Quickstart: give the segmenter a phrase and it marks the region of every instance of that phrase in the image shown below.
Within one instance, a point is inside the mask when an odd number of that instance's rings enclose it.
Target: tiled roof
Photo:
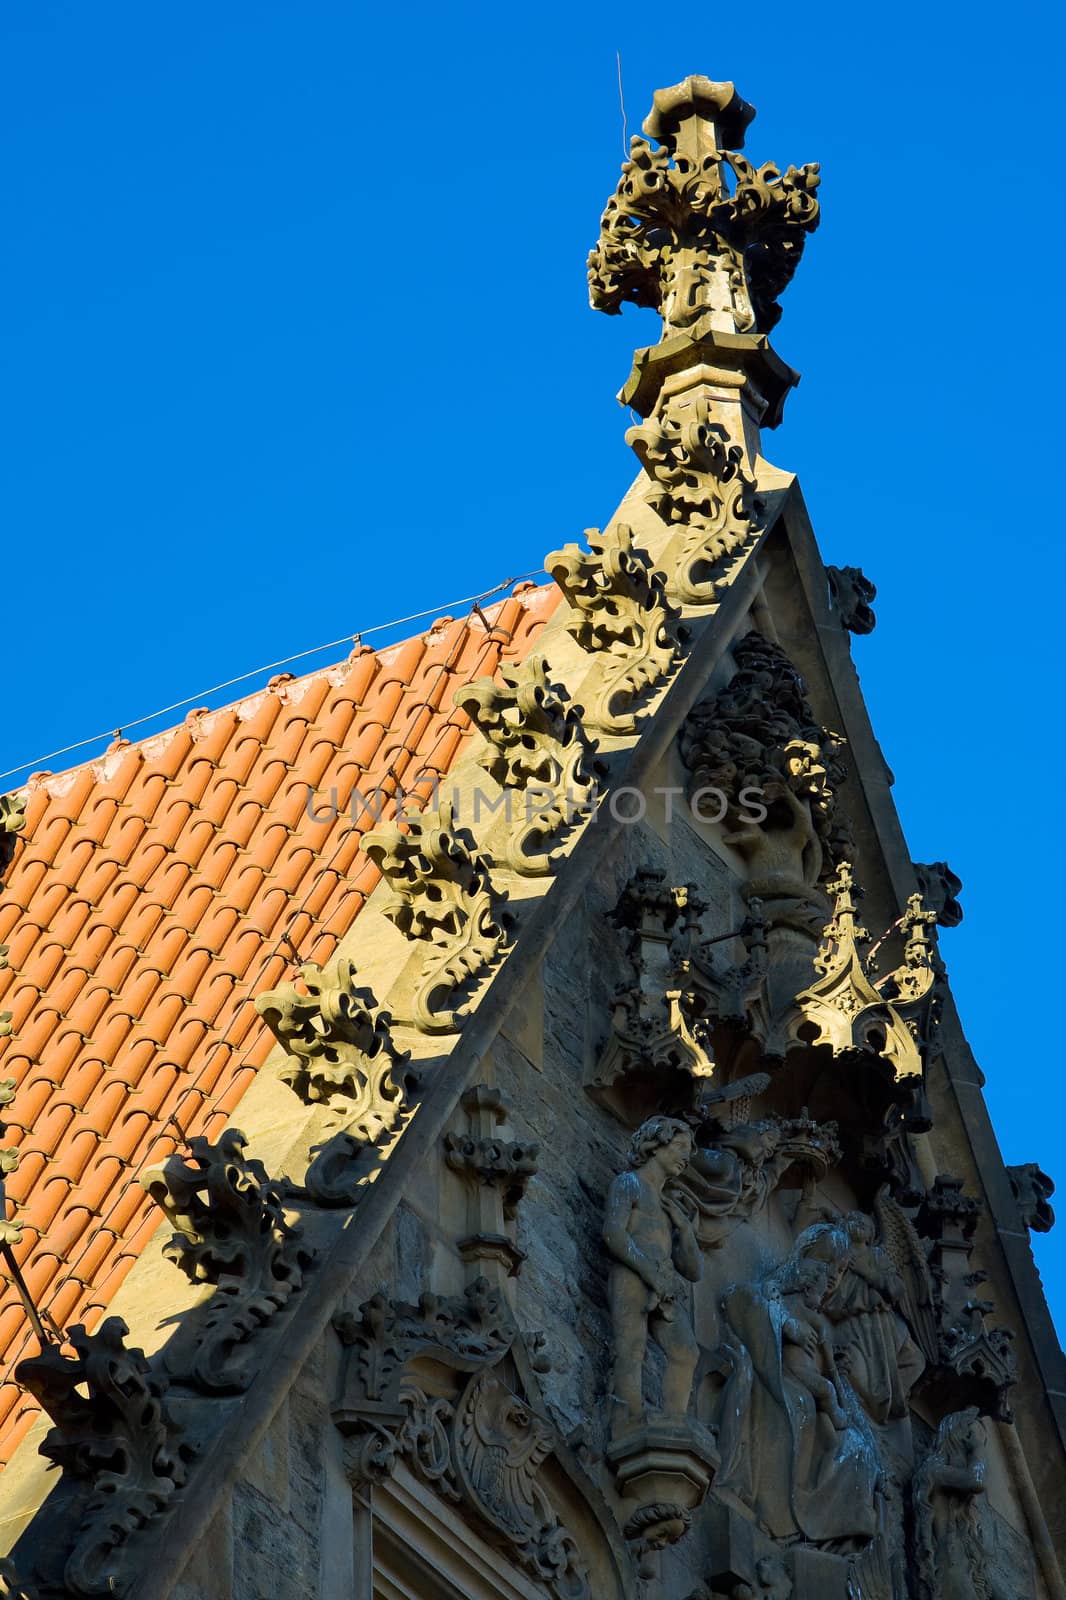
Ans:
[[[526,587],[484,613],[437,622],[428,633],[376,652],[363,646],[337,666],[296,679],[286,674],[237,705],[190,714],[180,726],[135,745],[119,740],[98,760],[60,775],[38,774],[29,780],[26,822],[0,892],[0,942],[9,944],[8,968],[0,972],[0,1011],[11,1012],[11,1034],[0,1042],[0,1076],[16,1080],[16,1096],[3,1115],[21,1160],[6,1186],[25,1230],[16,1252],[34,1301],[60,1325],[97,1320],[161,1219],[135,1179],[173,1153],[181,1134],[218,1136],[274,1043],[252,1002],[304,961],[326,962],[376,883],[378,873],[359,849],[366,813],[353,826],[345,802],[351,790],[393,792],[420,772],[447,771],[471,729],[452,703],[454,688],[524,655],[556,604],[558,590]],[[10,1378],[15,1364],[35,1344],[18,1297],[8,1284],[0,1298],[0,1461],[6,1460],[34,1416],[35,1406]],[[320,821],[309,815],[308,786],[318,793]],[[334,818],[327,797],[335,786],[340,805]]]

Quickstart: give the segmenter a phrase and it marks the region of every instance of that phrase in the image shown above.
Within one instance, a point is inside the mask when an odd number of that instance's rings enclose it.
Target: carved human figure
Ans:
[[[846,1351],[848,1378],[871,1419],[879,1424],[907,1415],[907,1398],[925,1367],[925,1360],[898,1309],[905,1301],[904,1283],[887,1251],[876,1242],[876,1224],[866,1213],[855,1211],[843,1218],[841,1223],[851,1243],[845,1269],[825,1308],[834,1325],[834,1341],[838,1349]]]
[[[940,1423],[931,1449],[915,1475],[913,1486],[919,1600],[1009,1600],[995,1584],[989,1571],[982,1529],[981,1498],[985,1492],[984,1431],[976,1407],[947,1415]]]
[[[721,1297],[725,1335],[722,1354],[729,1373],[719,1404],[720,1485],[748,1504],[771,1536],[861,1547],[877,1534],[881,1471],[876,1448],[855,1397],[836,1366],[826,1302],[842,1280],[851,1244],[843,1228],[822,1224],[807,1229],[796,1242],[788,1258],[756,1284],[735,1284]]]
[[[643,1370],[649,1332],[666,1355],[666,1367],[662,1384],[662,1417],[680,1421],[687,1412],[698,1352],[682,1277],[693,1283],[701,1277],[702,1262],[691,1220],[668,1185],[684,1171],[693,1153],[692,1132],[686,1123],[659,1115],[646,1121],[632,1137],[626,1169],[613,1180],[607,1195],[603,1240],[611,1258],[608,1292],[613,1331],[613,1434],[644,1418]]]

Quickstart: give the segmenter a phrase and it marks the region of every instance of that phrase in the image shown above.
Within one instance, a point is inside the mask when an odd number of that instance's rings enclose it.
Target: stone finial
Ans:
[[[42,1455],[91,1488],[63,1574],[68,1592],[77,1596],[130,1595],[132,1578],[125,1546],[131,1535],[163,1511],[185,1480],[192,1452],[168,1410],[166,1381],[152,1373],[141,1350],[127,1348],[124,1341],[129,1329],[120,1318],[110,1317],[90,1336],[81,1324],[69,1330],[68,1339],[76,1354],[68,1357],[56,1345],[19,1364],[15,1379],[31,1392],[56,1425],[40,1445]]]
[[[246,1138],[238,1129],[225,1129],[215,1145],[202,1136],[189,1140],[190,1161],[174,1156],[164,1168],[146,1174],[141,1182],[177,1230],[163,1251],[194,1282],[218,1285],[202,1325],[195,1329],[196,1350],[183,1377],[208,1393],[240,1392],[252,1379],[248,1345],[260,1328],[273,1319],[302,1284],[304,1273],[314,1257],[301,1243],[301,1230],[286,1221],[279,1184],[270,1179],[261,1163],[245,1155]]]
[[[826,572],[829,584],[832,609],[846,630],[858,635],[871,634],[877,621],[871,605],[877,594],[877,588],[858,567],[846,567],[826,566]]]
[[[401,1121],[412,1079],[404,1070],[410,1053],[398,1051],[391,1038],[389,1013],[376,1007],[372,993],[357,986],[353,962],[340,956],[324,969],[312,963],[301,967],[302,991],[290,982],[256,998],[256,1007],[288,1054],[280,1075],[307,1104],[328,1104],[345,1112],[353,1132],[370,1144]]]
[[[549,847],[595,799],[598,763],[582,722],[582,707],[570,704],[565,686],[549,682],[549,665],[543,657],[534,654],[515,667],[501,667],[500,678],[484,677],[455,691],[454,702],[469,716],[490,746],[479,763],[505,791],[505,817],[508,822],[505,865],[525,876],[543,875],[553,870]]]
[[[755,110],[740,99],[733,86],[694,76],[658,93],[643,131],[660,145],[654,150],[647,140],[635,136],[617,188],[602,216],[600,238],[589,258],[590,299],[594,308],[616,314],[625,301],[656,307],[664,318],[664,339],[681,330],[697,338],[706,328],[769,332],[781,315],[777,300],[796,270],[806,237],[819,223],[817,164],[781,172],[770,162],[757,169],[728,144],[740,142]]]
[[[478,851],[470,833],[454,825],[452,806],[443,802],[434,812],[405,817],[406,833],[395,822],[364,837],[363,850],[378,867],[392,893],[381,904],[382,911],[406,938],[429,944],[430,951],[417,984],[413,1002],[413,1024],[428,1034],[455,1032],[466,1017],[466,1004],[448,1004],[492,969],[510,941],[501,914],[506,895],[494,887],[488,863]]]
[[[1054,1225],[1055,1213],[1049,1201],[1055,1190],[1055,1182],[1035,1163],[1026,1163],[1006,1167],[1007,1174],[1025,1226],[1032,1232],[1048,1233]]]
[[[684,635],[678,612],[666,597],[664,574],[654,569],[646,552],[634,548],[632,529],[623,524],[614,524],[601,534],[596,528],[587,530],[589,552],[572,543],[547,555],[544,565],[576,612],[566,626],[581,648],[598,656],[598,676],[589,713],[590,725],[612,735],[630,735],[636,730],[636,707],[645,693],[671,672],[680,657]]]

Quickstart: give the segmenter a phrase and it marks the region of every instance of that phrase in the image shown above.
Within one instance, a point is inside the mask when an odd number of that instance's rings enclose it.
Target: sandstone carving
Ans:
[[[690,399],[687,404],[628,430],[626,437],[652,482],[647,501],[666,523],[684,530],[677,564],[671,563],[670,593],[683,604],[705,605],[715,601],[717,590],[711,576],[722,564],[745,550],[759,530],[754,480],[745,468],[743,447],[732,442],[724,427],[714,420],[712,403],[705,392]]]
[[[982,1503],[985,1493],[984,1430],[975,1407],[947,1415],[939,1424],[933,1445],[914,1476],[913,1492],[918,1600],[1012,1600],[1004,1592],[994,1590],[988,1580],[987,1555],[982,1530]]]
[[[534,654],[513,668],[501,668],[502,682],[487,676],[457,690],[454,701],[471,719],[491,746],[479,763],[507,793],[505,803],[508,826],[505,865],[522,875],[541,875],[552,871],[550,847],[595,800],[598,763],[583,726],[581,707],[571,705],[564,686],[548,682],[548,661]]]
[[[719,1443],[723,1459],[718,1481],[753,1511],[764,1531],[778,1539],[802,1538],[819,1546],[843,1540],[865,1543],[877,1535],[876,1491],[881,1465],[864,1417],[838,1366],[827,1304],[840,1285],[850,1258],[851,1243],[844,1229],[821,1223],[802,1232],[785,1262],[753,1284],[742,1283],[729,1288],[722,1297],[724,1382],[719,1410]]]
[[[131,1535],[162,1513],[184,1482],[191,1453],[168,1409],[165,1381],[152,1373],[141,1351],[125,1347],[126,1323],[111,1316],[90,1336],[80,1324],[66,1335],[76,1354],[67,1356],[55,1345],[19,1365],[16,1379],[34,1395],[55,1425],[40,1447],[41,1453],[89,1489],[63,1573],[67,1590],[75,1596],[130,1595],[132,1580],[124,1548]]]
[[[773,1115],[756,1121],[720,1123],[716,1114],[722,1103],[713,1099],[702,1101],[696,1131],[697,1145],[680,1185],[694,1209],[697,1238],[701,1249],[718,1249],[740,1223],[756,1217],[790,1170],[800,1174],[805,1185],[820,1179],[839,1161],[840,1151],[835,1124],[820,1124],[807,1118],[785,1119]],[[765,1088],[769,1078],[759,1080]]]
[[[13,856],[16,843],[16,835],[25,828],[27,796],[24,792],[0,795],[0,883]]]
[[[0,1148],[0,1247],[8,1248],[20,1242],[22,1237],[22,1226],[17,1217],[8,1217],[9,1203],[5,1186],[5,1179],[18,1168],[20,1159],[18,1147]],[[1,1079],[0,1084],[0,1112],[13,1101],[16,1091],[15,1079]],[[10,1013],[0,1013],[0,1038],[10,1031]],[[7,1133],[7,1124],[0,1119],[0,1137]]]
[[[678,613],[666,597],[664,575],[652,567],[646,552],[634,549],[632,530],[624,524],[614,524],[601,534],[595,529],[587,530],[589,552],[572,543],[548,555],[544,565],[577,613],[566,626],[583,650],[597,655],[597,677],[588,718],[589,725],[610,734],[629,735],[636,729],[636,706],[645,692],[672,672],[680,657],[683,636]]]
[[[950,869],[946,862],[913,863],[918,883],[918,890],[924,905],[935,912],[937,924],[945,928],[956,927],[963,919],[963,910],[959,898],[963,887],[961,879]]]
[[[437,1034],[457,1031],[468,1012],[466,1003],[448,1004],[492,969],[510,940],[500,916],[505,895],[494,888],[489,867],[467,830],[454,827],[452,805],[443,802],[434,812],[405,818],[407,832],[393,824],[367,835],[363,842],[366,853],[380,870],[392,894],[382,903],[382,911],[406,937],[431,947],[414,992],[412,1021],[423,1032]]]
[[[39,1600],[38,1592],[21,1578],[10,1561],[0,1558],[0,1600]]]
[[[783,175],[770,162],[757,169],[734,150],[718,148],[716,139],[743,141],[744,130],[754,113],[728,84],[720,84],[692,76],[673,88],[656,92],[654,109],[643,129],[660,147],[654,150],[648,140],[635,136],[617,188],[602,217],[599,242],[588,258],[592,307],[616,314],[625,300],[660,310],[665,338],[680,330],[699,337],[718,313],[729,311],[731,327],[769,331],[781,316],[777,301],[798,265],[806,235],[818,226],[818,166],[789,167]],[[728,190],[727,167],[734,181],[733,193]]]
[[[826,570],[833,609],[843,627],[854,634],[865,635],[872,633],[877,622],[871,605],[877,594],[876,587],[858,567],[845,567],[827,566]]]
[[[209,1303],[190,1369],[181,1376],[209,1393],[240,1391],[253,1377],[248,1343],[286,1304],[301,1285],[312,1255],[301,1242],[301,1229],[286,1222],[279,1184],[270,1179],[261,1163],[245,1156],[246,1137],[236,1129],[225,1129],[215,1145],[202,1137],[189,1140],[190,1161],[175,1157],[163,1168],[148,1174],[141,1182],[177,1230],[163,1252],[194,1282],[215,1284],[218,1290]]]
[[[817,724],[807,699],[806,684],[780,648],[755,632],[747,633],[733,649],[736,672],[729,684],[714,697],[695,706],[680,732],[680,751],[689,773],[688,797],[698,815],[705,812],[708,795],[713,802],[712,817],[722,822],[725,840],[744,858],[749,876],[746,893],[761,898],[770,918],[811,905],[811,892],[828,879],[849,848],[848,828],[837,812],[837,795],[846,772],[839,758],[842,740]],[[725,796],[724,815],[717,798]]]
[[[301,967],[302,990],[289,983],[256,998],[256,1007],[286,1051],[288,1058],[280,1074],[302,1100],[343,1109],[354,1133],[370,1144],[399,1124],[407,1105],[412,1076],[403,1072],[410,1053],[397,1051],[390,1035],[390,1014],[375,1007],[372,994],[357,987],[353,962],[341,956],[325,969],[311,963]]]
[[[1049,1201],[1055,1190],[1054,1181],[1035,1163],[1027,1163],[1007,1167],[1007,1174],[1025,1226],[1031,1231],[1045,1233],[1050,1231],[1054,1224],[1055,1214]]]
[[[672,1184],[682,1175],[693,1154],[693,1134],[686,1123],[666,1117],[649,1118],[632,1136],[626,1169],[614,1179],[607,1196],[603,1238],[610,1259],[608,1289],[613,1334],[612,1403],[612,1432],[616,1434],[648,1417],[642,1380],[648,1335],[655,1339],[666,1357],[660,1417],[674,1422],[686,1417],[698,1353],[684,1281],[699,1281],[702,1263],[692,1221]]]
[[[476,1132],[461,1134],[450,1131],[444,1135],[445,1160],[449,1168],[476,1183],[499,1190],[505,1217],[511,1218],[515,1215],[530,1178],[536,1173],[540,1146],[532,1141],[502,1141],[479,1127]],[[464,1092],[461,1102],[473,1121],[483,1118],[491,1122],[505,1119],[509,1108],[505,1097],[498,1090],[479,1085]]]

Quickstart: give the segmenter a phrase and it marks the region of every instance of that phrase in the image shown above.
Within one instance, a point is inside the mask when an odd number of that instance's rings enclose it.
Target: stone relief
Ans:
[[[666,597],[664,574],[652,568],[648,554],[633,547],[632,529],[615,523],[602,533],[595,529],[587,530],[589,552],[572,543],[546,556],[545,566],[576,613],[566,626],[581,648],[597,656],[595,680],[588,717],[589,725],[605,733],[626,736],[636,731],[636,708],[646,692],[671,673],[680,658],[684,634],[677,611]]]
[[[394,823],[365,836],[362,848],[383,874],[391,894],[380,907],[406,938],[427,943],[431,949],[416,985],[411,1020],[424,1033],[439,1034],[457,1031],[467,1015],[467,1004],[454,1001],[494,967],[510,940],[501,916],[505,895],[494,887],[489,867],[467,830],[454,826],[451,804],[442,803],[434,812],[405,817],[406,832]]]
[[[718,1437],[723,1461],[717,1482],[754,1511],[762,1527],[774,1538],[860,1546],[876,1537],[880,1462],[870,1429],[852,1388],[839,1369],[828,1307],[848,1267],[852,1244],[845,1229],[822,1223],[802,1232],[785,1261],[753,1284],[739,1283],[723,1293],[721,1305],[724,1329],[722,1355],[727,1371],[718,1414]]]
[[[543,875],[553,870],[550,846],[567,832],[579,815],[594,805],[600,767],[582,722],[582,707],[572,705],[563,685],[549,683],[547,660],[534,654],[516,667],[501,667],[502,682],[487,676],[455,691],[455,704],[465,711],[491,746],[479,762],[494,780],[509,792],[506,815],[509,824],[503,864],[523,876]]]
[[[648,1336],[653,1338],[666,1356],[661,1405],[655,1413],[672,1421],[686,1417],[698,1354],[685,1282],[696,1282],[702,1274],[702,1262],[692,1222],[671,1182],[681,1176],[693,1155],[693,1135],[687,1123],[666,1117],[651,1118],[633,1134],[625,1170],[614,1179],[607,1196],[603,1238],[609,1258],[608,1293],[613,1334],[612,1401],[613,1435],[646,1419],[643,1373]]]
[[[91,1335],[81,1325],[69,1329],[67,1338],[75,1353],[68,1357],[56,1345],[19,1364],[16,1379],[36,1398],[55,1425],[40,1446],[41,1454],[61,1467],[73,1481],[87,1485],[90,1494],[82,1508],[63,1574],[67,1592],[80,1597],[132,1594],[132,1576],[124,1547],[132,1535],[163,1512],[185,1480],[192,1453],[168,1408],[166,1381],[151,1371],[142,1351],[125,1347],[126,1325],[120,1318],[110,1317]]]
[[[715,601],[717,590],[711,574],[747,549],[760,529],[754,479],[744,466],[744,449],[731,441],[724,427],[714,420],[714,405],[704,392],[671,404],[658,418],[630,428],[625,436],[652,483],[646,499],[667,525],[683,530],[678,561],[671,560],[670,594],[682,604],[705,605]]]
[[[824,917],[824,901],[818,893],[850,849],[849,828],[837,808],[837,795],[846,773],[839,757],[844,741],[817,724],[807,698],[806,684],[781,649],[756,632],[749,632],[733,648],[736,675],[718,694],[694,707],[682,728],[678,745],[689,774],[688,796],[698,815],[701,797],[710,791],[725,794],[724,839],[744,860],[748,878],[745,895],[759,897],[770,920],[791,917],[807,931],[817,931]]]
[[[825,570],[828,579],[832,609],[845,629],[857,635],[871,634],[877,624],[872,605],[877,593],[876,587],[858,567],[845,567],[827,566]]]
[[[498,1368],[519,1335],[505,1298],[483,1278],[473,1281],[461,1297],[423,1296],[418,1305],[393,1302],[380,1293],[362,1306],[357,1316],[344,1314],[333,1320],[345,1351],[342,1386],[332,1415],[346,1439],[347,1469],[354,1485],[385,1481],[401,1458],[416,1475],[475,1518],[484,1531],[558,1600],[591,1600],[588,1576],[574,1540],[562,1524],[543,1485],[540,1469],[560,1442],[556,1429],[504,1381]],[[456,1375],[451,1393],[440,1394],[440,1367]]]
[[[163,1251],[193,1282],[217,1285],[197,1333],[195,1352],[180,1377],[211,1394],[244,1390],[254,1374],[248,1346],[258,1331],[275,1317],[301,1285],[314,1256],[301,1243],[301,1229],[286,1222],[280,1185],[269,1178],[261,1163],[245,1156],[246,1137],[236,1129],[225,1129],[215,1145],[202,1136],[189,1140],[189,1161],[176,1157],[140,1181],[177,1230]],[[183,1366],[183,1355],[176,1350],[174,1359]]]
[[[290,982],[257,997],[256,1007],[288,1055],[280,1074],[304,1103],[328,1105],[343,1110],[353,1134],[371,1144],[400,1123],[414,1084],[414,1074],[404,1070],[410,1054],[396,1049],[391,1037],[389,1012],[377,1008],[369,990],[357,988],[354,963],[340,956],[325,969],[309,963],[300,968],[301,990]]]
[[[984,1426],[975,1407],[946,1415],[939,1424],[933,1444],[916,1471],[912,1486],[917,1600],[1021,1600],[1016,1587],[1002,1587],[992,1566],[984,1512],[986,1485]]]

